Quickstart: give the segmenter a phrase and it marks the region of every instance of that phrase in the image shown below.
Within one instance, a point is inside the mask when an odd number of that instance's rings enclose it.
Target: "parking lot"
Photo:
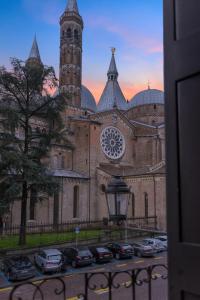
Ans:
[[[79,268],[73,268],[70,263],[65,265],[65,270],[61,270],[63,271],[59,273],[56,273],[59,276],[70,276],[82,273],[93,272],[101,272],[112,271],[112,272],[124,270],[131,269],[139,267],[144,267],[153,264],[159,263],[166,264],[167,262],[167,251],[163,251],[155,254],[151,257],[139,257],[133,256],[132,258],[126,259],[117,259],[113,258],[110,262],[106,263],[93,263],[92,265]],[[4,272],[0,271],[0,291],[12,285],[12,282],[8,280],[9,279],[5,276]],[[36,276],[31,280],[41,280],[44,278],[51,278],[55,273],[53,274],[43,274],[40,268],[36,267]],[[32,254],[33,255],[28,255],[28,256],[33,264],[34,264],[34,255]]]

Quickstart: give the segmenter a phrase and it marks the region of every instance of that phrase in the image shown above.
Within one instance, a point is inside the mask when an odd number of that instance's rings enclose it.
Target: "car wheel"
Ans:
[[[118,261],[120,258],[120,254],[118,253],[116,253],[116,256],[115,256]]]
[[[72,261],[72,267],[75,268],[77,267],[77,265],[75,261]]]

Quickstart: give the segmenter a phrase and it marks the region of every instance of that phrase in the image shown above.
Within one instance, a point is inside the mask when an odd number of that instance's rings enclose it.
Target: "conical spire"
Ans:
[[[76,0],[68,0],[67,4],[66,11],[70,12],[74,12],[78,14],[79,14],[77,2]]]
[[[36,35],[35,35],[31,50],[29,56],[29,60],[32,59],[38,60],[40,63],[41,61],[38,45],[37,42]]]
[[[112,47],[112,56],[109,68],[107,75],[108,75],[108,80],[104,89],[97,107],[98,111],[106,111],[114,109],[126,110],[127,109],[127,105],[126,100],[122,92],[118,82],[117,80],[118,76],[118,73],[115,60],[115,53],[116,49]]]
[[[115,53],[116,49],[114,48],[112,48],[111,51],[112,51],[112,55],[110,64],[109,69],[107,75],[108,75],[108,79],[112,80],[116,80],[118,76],[118,73],[115,60]]]

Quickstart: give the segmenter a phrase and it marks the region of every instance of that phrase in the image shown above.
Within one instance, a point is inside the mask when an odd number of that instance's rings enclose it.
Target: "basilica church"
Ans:
[[[76,0],[68,0],[67,5],[60,19],[60,67],[59,90],[55,92],[69,94],[67,107],[63,115],[68,141],[67,145],[54,145],[49,154],[49,167],[55,177],[59,178],[61,185],[60,193],[46,200],[36,203],[30,197],[27,214],[29,220],[34,220],[40,223],[49,223],[54,224],[76,220],[101,220],[108,215],[105,193],[105,189],[113,176],[120,174],[131,190],[131,195],[128,207],[128,217],[132,218],[157,216],[157,227],[161,230],[166,230],[165,162],[165,135],[164,112],[164,92],[150,87],[140,92],[127,102],[120,87],[120,77],[117,68],[114,48],[112,49],[110,65],[108,61],[107,82],[97,105],[94,98],[88,87],[82,86],[82,40],[84,24]],[[36,38],[35,39],[29,56],[29,60],[42,62]],[[10,218],[13,224],[19,224],[20,216],[14,212],[19,211],[20,202],[16,202],[10,212]]]

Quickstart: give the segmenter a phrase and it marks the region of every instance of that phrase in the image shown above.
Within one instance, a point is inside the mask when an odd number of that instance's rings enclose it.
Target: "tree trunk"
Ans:
[[[27,184],[26,180],[23,184],[22,198],[21,205],[21,223],[20,228],[19,241],[19,245],[22,246],[26,244],[26,215],[27,205],[28,191]]]

